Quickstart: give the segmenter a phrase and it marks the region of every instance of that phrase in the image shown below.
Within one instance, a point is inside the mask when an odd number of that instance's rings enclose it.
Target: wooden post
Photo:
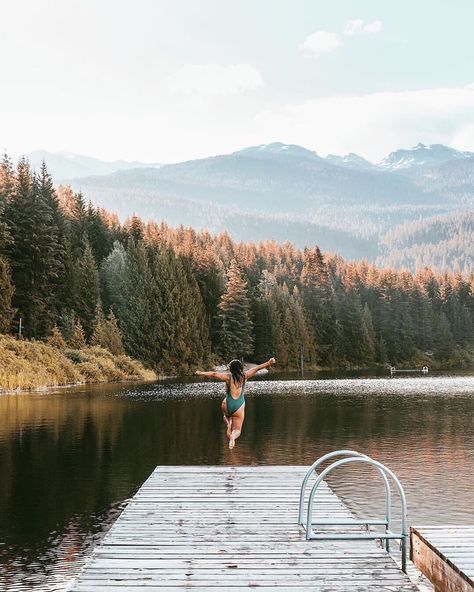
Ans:
[[[436,592],[474,592],[474,583],[471,576],[463,570],[463,564],[468,553],[469,545],[467,535],[462,533],[473,532],[472,527],[469,532],[466,527],[451,527],[419,528],[411,527],[410,537],[411,541],[410,548],[410,558],[415,565],[432,583]],[[443,547],[454,549],[448,555],[442,552]]]

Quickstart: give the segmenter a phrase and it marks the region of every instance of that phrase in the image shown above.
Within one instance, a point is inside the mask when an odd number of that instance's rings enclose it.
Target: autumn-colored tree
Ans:
[[[80,321],[77,321],[75,325],[73,334],[67,344],[70,348],[75,349],[81,349],[87,346],[86,336]]]
[[[57,325],[54,325],[51,334],[47,340],[47,344],[61,350],[66,348],[66,342],[63,337],[62,334]]]
[[[118,326],[116,318],[111,309],[106,319],[103,313],[101,304],[98,302],[94,330],[90,341],[91,345],[97,345],[108,350],[115,355],[121,355],[125,353],[121,331]]]

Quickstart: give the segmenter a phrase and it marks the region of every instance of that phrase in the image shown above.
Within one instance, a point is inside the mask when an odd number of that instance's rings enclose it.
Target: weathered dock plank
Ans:
[[[412,527],[410,535],[411,541],[411,559],[418,568],[434,585],[436,592],[474,592],[474,525],[466,526]]]
[[[307,467],[282,466],[236,467],[175,467],[159,466],[130,501],[119,518],[106,535],[77,579],[70,587],[71,592],[121,592],[177,590],[228,591],[236,592],[253,588],[325,592],[336,590],[343,592],[417,591],[416,587],[398,567],[390,555],[370,541],[306,541],[305,534],[297,524],[300,485]],[[354,516],[327,485],[323,484],[314,516],[321,519],[351,520]],[[360,527],[355,524],[344,528],[348,530]]]

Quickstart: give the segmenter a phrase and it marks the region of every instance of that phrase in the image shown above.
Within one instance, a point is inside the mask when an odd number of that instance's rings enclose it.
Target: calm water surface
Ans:
[[[247,416],[242,436],[233,452],[228,451],[219,405],[223,392],[222,384],[202,383],[85,387],[44,394],[0,396],[0,591],[30,590],[61,591],[78,571],[84,559],[133,494],[157,464],[310,464],[323,453],[340,448],[354,448],[371,455],[393,468],[405,486],[409,504],[410,524],[474,524],[474,375],[426,377],[398,378],[347,378],[316,380],[260,380],[248,386]],[[364,514],[370,508],[381,507],[383,495],[375,478],[364,479],[347,467],[331,478],[331,485],[357,513]]]

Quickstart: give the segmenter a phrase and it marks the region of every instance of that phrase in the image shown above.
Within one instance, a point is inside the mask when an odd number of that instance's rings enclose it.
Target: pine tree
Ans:
[[[62,299],[64,288],[64,281],[70,279],[65,275],[68,243],[66,237],[66,226],[64,217],[60,209],[58,199],[54,187],[52,179],[47,170],[45,161],[43,161],[40,169],[40,173],[38,179],[38,187],[39,197],[45,205],[49,212],[50,217],[51,239],[48,249],[48,256],[52,263],[51,267],[53,272],[50,275],[49,288],[51,297],[51,301],[48,305],[51,311],[52,320],[57,321],[60,309],[65,305]]]
[[[77,263],[74,276],[74,281],[75,301],[74,310],[82,325],[88,340],[91,337],[93,332],[98,302],[100,297],[99,276],[92,250],[89,244],[86,244],[84,252],[81,258]]]
[[[158,368],[162,361],[163,344],[161,335],[166,321],[161,315],[160,295],[154,280],[151,261],[151,256],[145,244],[141,240],[137,243],[132,239],[128,245],[126,260],[124,284],[124,299],[125,307],[118,320],[123,333],[125,348],[128,354],[140,360],[151,367]]]
[[[283,342],[282,329],[282,315],[284,311],[285,305],[289,297],[287,290],[285,296],[281,295],[282,288],[278,285],[274,275],[265,270],[261,274],[260,281],[257,288],[257,298],[254,299],[253,329],[254,339],[254,355],[255,359],[258,363],[265,361],[272,356],[277,356],[282,367],[286,367],[286,348]]]
[[[13,240],[6,222],[4,218],[5,208],[6,206],[12,198],[15,184],[15,178],[12,164],[6,153],[0,163],[0,253]]]
[[[144,235],[144,225],[142,220],[135,214],[125,222],[125,230],[129,238],[133,239],[136,244],[143,239]]]
[[[175,370],[187,372],[192,369],[206,364],[209,358],[210,346],[205,310],[199,288],[188,263],[181,257],[176,257],[171,251],[167,250],[162,253],[167,262],[163,266],[167,268],[170,280],[166,282],[166,277],[162,278],[161,282],[168,283],[170,300],[167,307],[169,311],[168,317],[170,321],[168,325],[171,338],[168,347],[171,365]],[[166,303],[166,297],[161,302]],[[161,281],[156,278],[157,282]]]
[[[371,365],[375,361],[376,349],[376,342],[372,316],[370,309],[367,303],[363,306],[362,315],[362,348],[364,352],[364,356],[363,359],[366,363]]]
[[[100,274],[102,291],[101,295],[105,306],[112,309],[119,319],[124,316],[126,306],[125,297],[126,253],[125,249],[119,241],[115,241],[112,250],[109,255],[105,258],[100,267]]]
[[[116,318],[112,310],[110,310],[105,323],[107,331],[108,341],[108,347],[109,351],[115,355],[121,355],[125,353],[122,335]]]
[[[305,368],[314,368],[316,365],[316,353],[313,335],[309,328],[309,324],[305,314],[303,304],[297,287],[295,286],[285,308],[283,315],[282,331],[284,344],[286,351],[279,354],[285,363],[287,369],[301,368],[301,362],[302,360]]]
[[[445,313],[441,312],[436,320],[435,331],[435,339],[434,337],[435,345],[434,352],[436,357],[441,360],[448,360],[453,356],[455,344],[448,319]]]
[[[92,335],[89,341],[91,345],[96,345],[107,348],[106,343],[107,338],[105,324],[105,316],[102,309],[102,305],[99,299],[96,306],[96,313],[94,323],[94,327]]]
[[[249,355],[253,349],[253,324],[251,318],[251,307],[248,292],[247,284],[235,259],[233,259],[230,264],[227,274],[227,283],[225,291],[220,300],[218,308],[221,327],[220,352],[224,358],[240,357]]]
[[[124,354],[124,349],[122,335],[118,326],[116,319],[111,309],[107,318],[103,314],[101,306],[99,302],[97,309],[94,332],[90,341],[91,345],[96,345],[109,350],[113,355],[120,355]]]
[[[24,321],[25,335],[31,337],[43,337],[50,333],[53,320],[52,304],[55,298],[54,286],[62,267],[58,234],[51,205],[45,198],[41,190],[41,181],[34,177],[26,160],[20,160],[17,168],[16,183],[10,201],[6,204],[5,215],[14,242],[6,247],[5,252],[10,262],[12,278],[15,288],[13,303]]]
[[[328,269],[321,252],[317,246],[312,250],[305,247],[303,258],[303,268],[301,274],[302,288],[301,292],[305,308],[315,337],[318,359],[318,363],[324,366],[330,366],[335,363],[336,353],[336,323],[335,300],[333,291],[329,276]]]
[[[14,310],[11,305],[14,289],[11,280],[9,265],[6,259],[0,256],[0,333],[6,333],[10,330],[11,324],[14,314]]]
[[[272,301],[267,298],[262,297],[255,301],[253,313],[254,325],[254,351],[253,353],[255,361],[258,363],[265,361],[270,357],[274,355],[278,356],[279,362],[284,368],[284,361],[281,360],[281,355],[276,350],[274,333],[276,328],[275,323],[278,313]]]
[[[86,337],[85,333],[81,324],[79,320],[75,325],[73,334],[69,341],[67,345],[72,349],[82,349],[87,346]]]
[[[375,348],[375,337],[371,313],[367,303],[363,308],[358,294],[352,291],[346,292],[342,287],[337,294],[337,318],[336,323],[338,335],[338,359],[340,364],[347,363],[358,366],[368,365],[374,362]]]
[[[66,343],[62,335],[62,334],[57,325],[54,325],[51,334],[47,340],[47,344],[56,348],[62,350],[66,348]]]
[[[388,355],[386,343],[383,337],[381,335],[380,337],[377,345],[376,352],[376,358],[379,363],[384,364],[388,362]],[[392,360],[391,363],[393,363]]]
[[[423,352],[430,352],[433,348],[433,309],[426,292],[422,288],[418,287],[414,294],[412,309],[414,317],[416,320],[416,329],[414,337],[416,347]]]
[[[82,193],[74,193],[70,187],[65,187],[60,187],[57,193],[59,206],[65,218],[66,233],[69,246],[71,260],[76,261],[80,259],[88,243],[87,213],[86,206]]]
[[[14,177],[13,168],[10,160],[6,154],[0,164],[0,333],[8,333],[14,313],[11,303],[14,289],[11,278],[10,266],[6,258],[1,255],[1,252],[13,241],[7,225],[4,219],[4,214],[5,206],[11,198],[14,186]]]
[[[88,240],[93,252],[96,263],[99,267],[100,264],[110,252],[112,248],[112,235],[101,216],[98,210],[94,208],[90,202],[89,203],[85,215],[85,226]]]
[[[67,343],[71,339],[74,333],[77,320],[75,313],[72,309],[63,309],[59,317],[59,328],[64,339]]]

